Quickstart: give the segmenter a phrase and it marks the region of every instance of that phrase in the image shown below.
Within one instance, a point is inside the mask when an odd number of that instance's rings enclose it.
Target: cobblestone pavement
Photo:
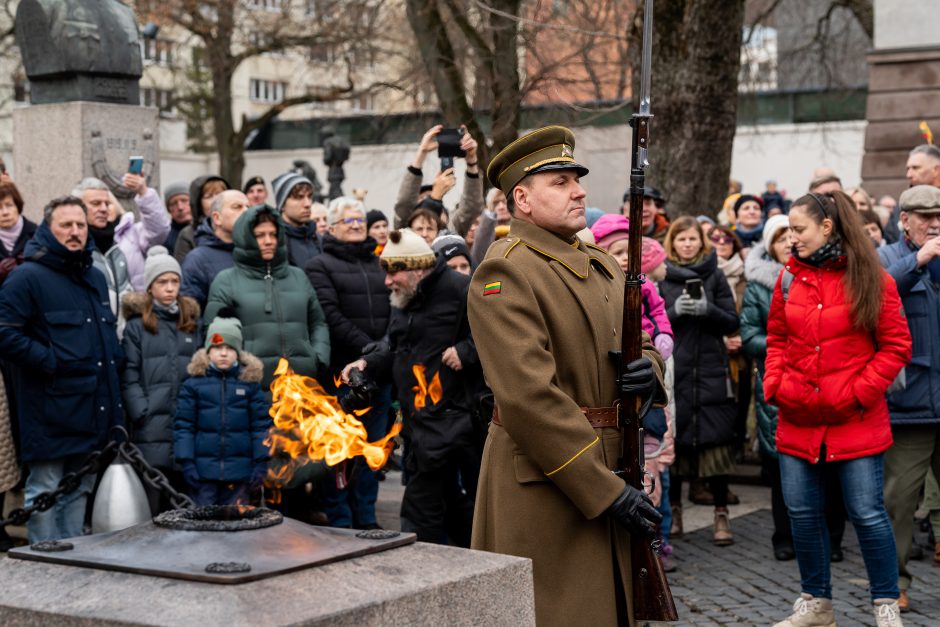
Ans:
[[[800,593],[797,561],[781,562],[774,560],[769,539],[773,524],[769,509],[762,509],[733,519],[735,544],[729,547],[716,547],[711,542],[711,528],[702,528],[673,541],[678,569],[668,576],[681,620],[677,625],[721,625],[726,627],[750,625],[771,625],[787,616],[794,600]],[[851,524],[847,524],[843,545],[846,560],[832,565],[833,593],[837,624],[841,627],[849,625],[874,625],[866,573]],[[911,588],[912,610],[902,616],[906,626],[934,626],[940,624],[940,568],[933,568],[929,556],[922,561],[910,563],[912,572],[917,578]]]

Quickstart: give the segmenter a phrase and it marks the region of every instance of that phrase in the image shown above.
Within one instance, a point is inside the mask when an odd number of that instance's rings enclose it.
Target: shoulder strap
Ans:
[[[781,282],[781,286],[784,302],[786,302],[788,298],[789,292],[790,287],[795,276],[788,270],[784,269]]]

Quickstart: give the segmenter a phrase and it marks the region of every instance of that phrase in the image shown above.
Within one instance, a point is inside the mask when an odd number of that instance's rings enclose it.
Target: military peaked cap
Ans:
[[[511,143],[492,159],[487,170],[487,177],[491,184],[509,196],[513,188],[525,177],[531,174],[548,170],[573,169],[581,176],[588,174],[588,169],[576,162],[573,155],[575,144],[574,133],[569,129],[561,126],[553,125],[533,131]]]

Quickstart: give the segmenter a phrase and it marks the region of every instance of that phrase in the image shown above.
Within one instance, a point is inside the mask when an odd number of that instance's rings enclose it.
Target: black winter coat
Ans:
[[[735,434],[734,426],[737,408],[728,368],[728,354],[722,338],[739,330],[739,322],[733,295],[722,271],[718,269],[716,255],[713,250],[700,263],[684,267],[667,260],[667,275],[660,288],[674,333],[675,346],[673,354],[675,364],[676,442],[681,447],[707,447],[731,442]],[[700,278],[703,284],[703,293],[708,301],[707,313],[703,316],[677,315],[674,302],[684,292],[686,280]]]
[[[201,345],[199,333],[185,333],[177,328],[179,315],[155,309],[158,320],[158,331],[155,335],[144,329],[142,315],[149,297],[142,293],[129,293],[121,301],[127,323],[122,341],[127,361],[122,377],[122,392],[132,439],[138,445],[150,465],[173,468],[173,417],[175,413],[177,396],[182,383],[188,376],[186,369],[193,355]],[[198,307],[193,299],[181,296],[181,301],[188,300],[192,308]]]
[[[304,270],[311,259],[322,253],[322,242],[317,233],[317,226],[315,222],[311,222],[303,226],[293,226],[284,222],[284,230],[287,237],[288,259],[289,264]]]
[[[449,268],[443,258],[439,258],[436,266],[418,285],[416,294],[403,309],[393,308],[389,325],[387,346],[365,356],[368,375],[381,380],[390,376],[396,387],[404,418],[403,435],[409,443],[408,453],[414,466],[423,470],[434,469],[454,447],[473,446],[477,435],[473,421],[476,399],[485,388],[479,357],[471,336],[467,312],[467,297],[470,278]],[[442,352],[455,345],[463,368],[458,372],[442,364]],[[436,376],[442,393],[440,402],[433,402],[429,393]],[[415,366],[424,366],[424,386],[429,390],[428,394],[420,394],[422,384],[415,372]],[[425,396],[423,408],[419,399]]]
[[[310,259],[306,267],[307,276],[315,289],[330,330],[331,354],[331,372],[338,372],[347,364],[359,358],[366,345],[385,336],[391,312],[389,292],[384,283],[385,275],[374,252],[376,244],[371,237],[360,243],[345,243],[328,234],[323,239],[324,253]]]

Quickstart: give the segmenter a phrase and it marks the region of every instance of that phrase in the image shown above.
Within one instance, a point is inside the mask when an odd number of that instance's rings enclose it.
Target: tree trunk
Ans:
[[[493,39],[493,63],[492,72],[493,86],[492,126],[491,133],[493,142],[492,154],[496,154],[518,137],[522,94],[520,84],[518,64],[519,29],[518,22],[493,13],[490,20]],[[521,0],[494,0],[490,3],[493,9],[516,16],[520,10]]]
[[[485,157],[486,151],[485,136],[467,99],[467,90],[459,67],[456,62],[454,50],[449,38],[436,0],[407,0],[407,16],[418,45],[421,56],[434,88],[444,119],[445,126],[465,124],[468,130],[480,145],[481,159]]]
[[[671,217],[683,214],[716,216],[727,193],[731,164],[732,146],[736,128],[738,79],[744,17],[744,0],[670,0],[655,2],[651,102],[652,113],[649,185],[659,188],[667,199],[667,211]],[[634,102],[639,92],[639,72],[634,72]],[[635,37],[635,58],[639,60],[639,37]]]

